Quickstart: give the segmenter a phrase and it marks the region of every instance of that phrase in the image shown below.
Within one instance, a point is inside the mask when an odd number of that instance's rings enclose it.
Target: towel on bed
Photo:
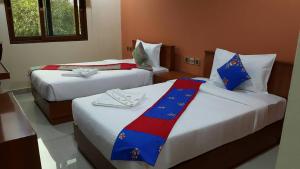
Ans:
[[[94,75],[98,73],[98,70],[96,69],[91,69],[85,68],[87,69],[83,68],[77,68],[79,69],[75,69],[71,72],[69,73],[65,73],[61,75],[67,77],[84,77],[86,78]]]
[[[114,90],[109,90],[104,93],[105,94],[100,95],[98,99],[92,102],[93,105],[96,106],[102,106],[120,108],[130,108],[135,106],[141,102],[145,95],[141,93],[126,92],[120,89],[112,89]]]

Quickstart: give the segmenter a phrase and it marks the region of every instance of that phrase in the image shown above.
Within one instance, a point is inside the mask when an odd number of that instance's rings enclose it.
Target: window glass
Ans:
[[[11,0],[11,4],[13,19],[14,28],[15,36],[18,37],[39,36],[41,35],[40,23],[38,5],[38,1],[36,0]]]
[[[74,0],[50,0],[50,4],[46,2],[46,10],[47,8],[46,17],[47,18],[46,22],[48,22],[47,25],[49,36],[70,35],[75,35],[76,33],[75,17],[74,4]]]
[[[29,43],[44,42],[67,41],[74,41],[87,40],[88,38],[86,16],[86,9],[85,0],[5,0],[6,15],[9,34],[11,44],[12,43]]]

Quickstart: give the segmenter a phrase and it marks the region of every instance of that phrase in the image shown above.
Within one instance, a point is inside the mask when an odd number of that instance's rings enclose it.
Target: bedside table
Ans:
[[[174,71],[170,71],[170,72],[161,73],[157,74],[154,75],[153,82],[155,84],[165,82],[169,80],[171,80],[181,78],[187,77],[188,78],[192,78],[197,76],[195,75],[194,75],[187,73]]]

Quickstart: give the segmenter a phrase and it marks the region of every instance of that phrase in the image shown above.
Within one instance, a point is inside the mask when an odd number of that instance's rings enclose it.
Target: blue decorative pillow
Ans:
[[[242,62],[238,54],[237,54],[235,55],[234,55],[232,59],[231,59],[221,67],[218,69],[217,70],[220,76],[224,83],[225,87],[229,90],[233,90],[241,84],[246,81],[252,78],[250,77],[242,63]]]

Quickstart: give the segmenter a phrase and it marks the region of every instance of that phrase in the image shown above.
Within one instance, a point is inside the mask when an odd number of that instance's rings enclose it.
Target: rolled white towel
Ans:
[[[101,95],[94,101],[91,103],[95,106],[102,106],[120,108],[129,108],[134,107],[140,103],[144,97],[145,95],[140,93],[126,92],[122,90],[118,89],[112,89],[114,90],[110,90]]]
[[[79,74],[75,73],[63,73],[62,76],[67,77],[83,77]]]
[[[139,93],[127,92],[120,89],[115,89],[111,90],[108,90],[106,93],[119,102],[127,106],[132,107],[136,106],[137,104],[141,102],[145,95],[141,93]]]
[[[61,76],[70,77],[84,77],[86,78],[94,75],[98,73],[98,71],[99,70],[95,69],[79,68],[77,69],[73,69],[72,72],[68,73],[61,74],[63,75]]]
[[[98,70],[96,69],[80,68],[76,69],[74,69],[73,72],[78,74],[82,76],[83,77],[89,77],[98,73]]]
[[[112,107],[114,108],[129,109],[130,107],[123,104],[119,102],[107,94],[105,93],[103,94],[101,94],[97,99],[92,102],[92,105],[97,106]]]

